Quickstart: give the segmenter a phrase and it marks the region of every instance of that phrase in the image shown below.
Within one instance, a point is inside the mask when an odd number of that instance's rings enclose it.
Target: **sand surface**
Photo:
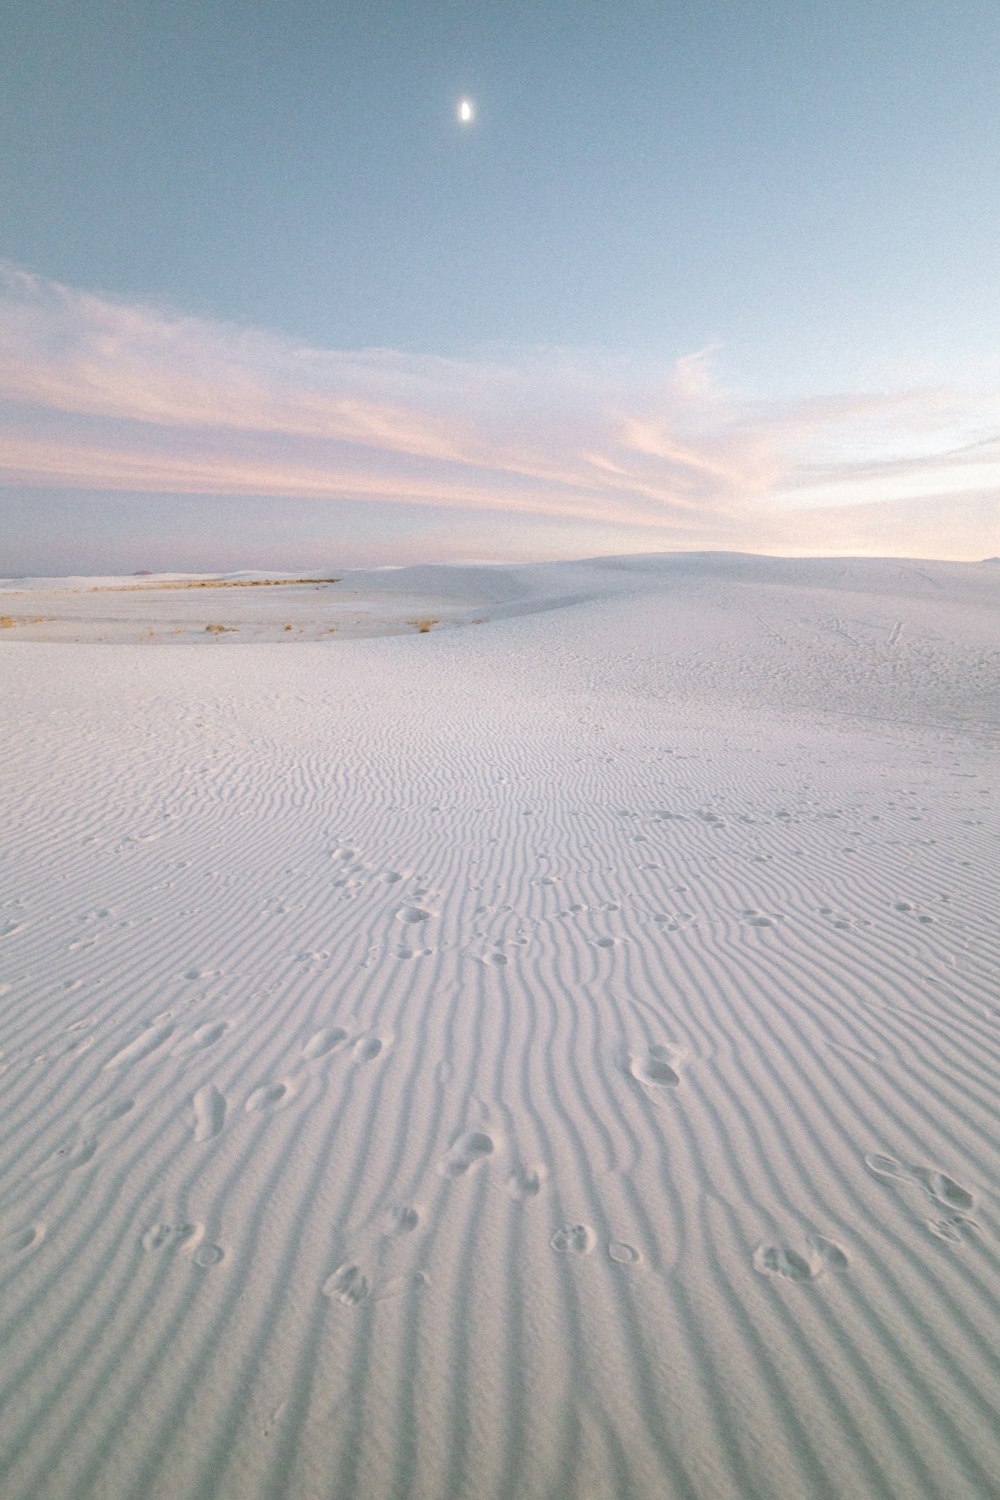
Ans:
[[[983,1500],[1000,1495],[998,1084],[1000,1080],[1000,822],[996,803],[1000,565],[667,556],[521,568],[426,568],[252,588],[156,588],[166,580],[4,580],[0,597],[0,703],[0,1491],[7,1500],[905,1500]]]

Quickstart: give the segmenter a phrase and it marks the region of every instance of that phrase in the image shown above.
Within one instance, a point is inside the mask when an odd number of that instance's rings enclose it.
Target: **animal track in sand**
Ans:
[[[339,1026],[334,1028],[322,1028],[313,1034],[302,1050],[301,1056],[307,1060],[313,1060],[326,1055],[347,1040],[348,1032]]]
[[[163,1025],[153,1025],[147,1027],[136,1037],[117,1052],[112,1057],[104,1066],[105,1070],[116,1069],[142,1060],[160,1048],[172,1035],[175,1029],[173,1023]]]
[[[547,1168],[540,1164],[533,1167],[520,1164],[507,1180],[508,1193],[516,1201],[526,1201],[539,1195],[547,1178]]]
[[[493,1139],[483,1132],[474,1131],[459,1135],[453,1144],[448,1154],[439,1164],[439,1172],[443,1175],[454,1179],[464,1175],[472,1168],[492,1154],[496,1148]]]
[[[807,1238],[807,1249],[805,1254],[783,1245],[759,1245],[753,1254],[753,1267],[761,1274],[774,1275],[796,1282],[815,1281],[828,1272],[841,1273],[849,1267],[848,1256],[839,1245],[820,1236]]]
[[[0,1257],[7,1259],[36,1250],[44,1240],[46,1232],[46,1225],[39,1221],[0,1233]]]
[[[224,1126],[226,1111],[226,1101],[224,1096],[213,1084],[207,1084],[196,1091],[192,1100],[194,1115],[194,1138],[196,1142],[202,1142],[213,1138],[221,1132]]]
[[[344,1264],[331,1274],[323,1284],[322,1294],[329,1299],[338,1301],[346,1306],[356,1306],[370,1296],[370,1283],[360,1268],[354,1264]]]
[[[637,1249],[626,1242],[618,1241],[611,1241],[608,1246],[608,1254],[610,1259],[619,1264],[637,1264],[641,1258]]]
[[[864,1159],[869,1171],[878,1178],[904,1184],[912,1183],[921,1187],[932,1199],[946,1207],[967,1210],[975,1206],[974,1196],[942,1171],[932,1168],[905,1164],[890,1156],[880,1153],[869,1153]]]
[[[582,1255],[587,1254],[593,1248],[594,1236],[589,1226],[583,1224],[564,1225],[554,1232],[550,1239],[550,1247],[556,1252],[561,1254]]]
[[[276,1108],[282,1101],[290,1096],[290,1084],[283,1081],[275,1081],[268,1083],[260,1084],[252,1090],[245,1103],[244,1108],[246,1113],[257,1113],[270,1111]]]
[[[681,1083],[680,1065],[685,1055],[680,1050],[666,1044],[652,1044],[641,1054],[627,1054],[627,1071],[642,1087],[659,1089],[676,1087]]]

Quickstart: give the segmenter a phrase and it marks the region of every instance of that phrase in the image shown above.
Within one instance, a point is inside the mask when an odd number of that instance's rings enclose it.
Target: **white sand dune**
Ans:
[[[996,798],[1000,573],[996,566],[700,555],[510,568],[423,569],[344,575],[371,638],[311,640],[325,604],[304,585],[229,591],[215,616],[184,615],[184,631],[228,622],[219,646],[108,644],[178,623],[148,593],[8,579],[0,596],[0,679],[6,735],[0,771],[0,1493],[12,1500],[523,1500],[982,1500],[999,1495],[997,1083],[1000,1079],[1000,871]],[[25,638],[36,614],[55,615],[54,643]],[[187,610],[199,590],[163,590]]]

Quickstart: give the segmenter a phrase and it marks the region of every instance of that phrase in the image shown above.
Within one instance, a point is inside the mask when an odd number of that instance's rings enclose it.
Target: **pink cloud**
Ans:
[[[103,299],[8,267],[0,271],[0,393],[11,411],[0,445],[0,482],[22,486],[357,499],[551,518],[563,524],[619,526],[657,546],[706,545],[804,551],[835,528],[836,512],[851,510],[854,550],[887,550],[885,519],[894,517],[891,551],[915,551],[907,525],[908,503],[923,517],[934,496],[978,496],[953,556],[991,550],[989,493],[1000,485],[1000,440],[990,428],[989,403],[961,393],[929,389],[760,403],[720,390],[713,378],[714,347],[661,366],[557,349],[454,360],[378,349],[350,352],[312,348],[270,333]]]

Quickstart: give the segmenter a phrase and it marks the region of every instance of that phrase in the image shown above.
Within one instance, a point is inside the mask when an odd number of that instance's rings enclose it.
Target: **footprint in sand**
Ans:
[[[508,1179],[507,1188],[509,1195],[516,1201],[527,1201],[539,1195],[547,1177],[547,1169],[542,1165],[531,1167],[520,1164]]]
[[[147,1027],[136,1037],[117,1052],[112,1057],[104,1066],[105,1070],[113,1070],[142,1060],[161,1047],[172,1035],[175,1029],[172,1022],[164,1025],[154,1025]]]
[[[557,1254],[583,1255],[589,1253],[594,1244],[594,1236],[589,1226],[583,1224],[564,1225],[554,1232],[550,1239],[550,1246]]]
[[[94,1156],[99,1148],[97,1138],[77,1136],[66,1141],[59,1146],[39,1169],[36,1175],[42,1177],[75,1170],[87,1164]]]
[[[202,1024],[190,1035],[179,1042],[172,1050],[172,1056],[182,1056],[192,1052],[204,1049],[216,1044],[225,1034],[228,1029],[228,1023],[224,1022]]]
[[[639,1251],[628,1243],[620,1241],[611,1241],[608,1246],[608,1254],[610,1259],[619,1264],[637,1264],[641,1258]]]
[[[667,1044],[654,1044],[649,1046],[640,1054],[628,1054],[626,1066],[631,1076],[646,1089],[661,1089],[677,1087],[681,1081],[680,1066],[684,1056],[682,1051]]]
[[[849,1260],[842,1248],[823,1237],[816,1236],[807,1238],[805,1254],[783,1245],[759,1245],[753,1255],[753,1268],[761,1274],[778,1276],[796,1282],[809,1282],[817,1280],[828,1272],[839,1273],[848,1268]]]
[[[331,1274],[323,1284],[322,1294],[330,1300],[335,1300],[347,1306],[356,1306],[369,1297],[370,1293],[369,1281],[360,1268],[354,1264],[344,1264]]]
[[[244,1105],[245,1112],[250,1113],[268,1112],[276,1108],[284,1099],[290,1095],[290,1086],[287,1082],[276,1081],[259,1085],[251,1091]]]
[[[416,1208],[409,1206],[398,1206],[389,1210],[386,1214],[383,1221],[383,1233],[388,1237],[397,1237],[411,1233],[419,1226],[419,1214]]]
[[[973,1238],[980,1227],[977,1222],[965,1215],[956,1214],[937,1220],[927,1220],[927,1227],[936,1237],[950,1244],[960,1245],[968,1238]]]
[[[455,1179],[464,1175],[471,1169],[493,1153],[495,1149],[495,1143],[489,1135],[475,1131],[462,1134],[454,1142],[448,1154],[439,1164],[438,1170],[442,1175]]]
[[[973,1208],[975,1201],[973,1195],[942,1171],[932,1168],[905,1164],[888,1155],[880,1153],[869,1153],[864,1159],[869,1171],[877,1177],[903,1184],[912,1183],[921,1187],[932,1199],[946,1207],[965,1210]]]
[[[86,1113],[81,1119],[74,1134],[66,1138],[40,1167],[35,1175],[41,1177],[77,1169],[91,1160],[98,1150],[98,1133],[124,1117],[134,1108],[135,1101],[129,1097],[97,1106]]]
[[[668,932],[675,932],[680,931],[695,923],[697,919],[694,914],[686,911],[676,911],[678,912],[654,914],[651,920]]]
[[[417,905],[407,905],[397,910],[395,919],[406,925],[416,925],[424,923],[432,917],[431,912]]]
[[[380,1302],[390,1300],[425,1288],[430,1285],[430,1278],[426,1272],[419,1270],[418,1271],[393,1277],[372,1291],[372,1302]]]
[[[322,1028],[313,1034],[302,1050],[301,1056],[306,1060],[313,1060],[326,1055],[347,1040],[348,1036],[347,1031],[340,1027]]]
[[[141,1246],[146,1253],[166,1249],[183,1251],[191,1255],[204,1237],[204,1225],[197,1223],[166,1224],[161,1222],[149,1227],[142,1237]]]
[[[204,1241],[205,1226],[197,1221],[175,1224],[158,1223],[150,1227],[141,1238],[141,1249],[147,1253],[156,1252],[177,1253],[190,1258],[198,1268],[207,1269],[220,1263],[224,1258],[225,1252],[221,1246]]]
[[[363,1063],[371,1061],[378,1057],[386,1044],[383,1039],[373,1035],[359,1038],[354,1044],[354,1049],[355,1056],[359,1062]]]
[[[30,1223],[0,1234],[0,1259],[10,1259],[34,1251],[42,1244],[46,1233],[46,1225],[41,1222]]]
[[[136,1102],[131,1098],[125,1098],[98,1106],[86,1113],[82,1118],[80,1124],[81,1133],[87,1135],[101,1131],[130,1113]]]
[[[224,1095],[211,1083],[197,1090],[192,1099],[194,1118],[194,1138],[196,1142],[203,1142],[213,1138],[221,1132],[224,1126],[227,1106]]]

